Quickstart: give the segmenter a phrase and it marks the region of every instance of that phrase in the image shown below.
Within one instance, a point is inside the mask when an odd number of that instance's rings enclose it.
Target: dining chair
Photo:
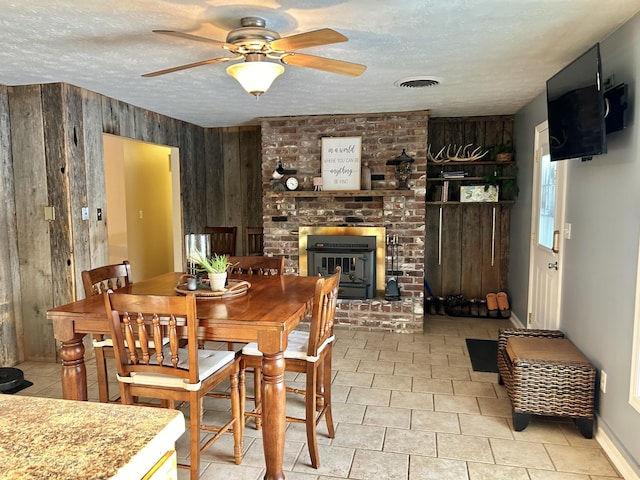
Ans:
[[[245,255],[251,256],[255,255],[262,256],[264,251],[263,244],[264,235],[263,232],[263,227],[245,227]]]
[[[287,417],[287,421],[305,423],[309,453],[313,468],[319,468],[320,463],[317,440],[317,426],[324,416],[330,439],[335,437],[331,406],[331,379],[332,345],[334,340],[333,329],[336,310],[341,267],[336,267],[335,273],[327,277],[319,277],[316,283],[309,332],[295,330],[290,333],[288,339],[288,346],[284,353],[285,363],[285,371],[301,373],[305,373],[307,387],[303,390],[287,388],[287,392],[294,392],[305,396],[305,418]],[[263,354],[258,350],[257,343],[249,343],[242,349],[241,364],[241,371],[248,367],[260,368]],[[245,412],[245,416],[258,417],[262,415],[262,402],[258,399],[252,412]]]
[[[237,227],[214,227],[206,226],[204,233],[206,234],[210,234],[211,242],[211,254],[236,256],[236,245]]]
[[[232,265],[230,274],[245,274],[252,275],[256,274],[269,275],[280,275],[284,274],[284,256],[229,256],[229,263]]]
[[[232,432],[234,439],[234,458],[236,465],[242,461],[244,420],[241,399],[244,395],[244,383],[239,380],[239,354],[231,351],[198,349],[198,321],[195,295],[190,293],[184,296],[137,295],[106,292],[104,296],[105,305],[112,336],[122,403],[128,405],[134,404],[134,396],[161,400],[161,405],[166,408],[175,408],[175,401],[189,402],[190,464],[178,464],[180,468],[190,469],[190,480],[198,480],[200,455],[226,432]],[[231,418],[223,427],[203,423],[203,400],[212,389],[230,378]],[[150,340],[159,345],[163,338],[169,338],[170,343],[154,351],[150,345]],[[201,445],[201,430],[215,434]],[[189,339],[184,349],[180,347],[178,339],[185,336]]]
[[[115,264],[98,267],[90,270],[86,270],[81,273],[85,295],[87,297],[101,294],[106,291],[116,289],[132,283],[131,267],[129,261],[125,260],[120,264]],[[93,334],[93,344],[97,370],[99,401],[103,403],[109,403],[108,372],[106,358],[114,358],[112,339],[108,336]]]

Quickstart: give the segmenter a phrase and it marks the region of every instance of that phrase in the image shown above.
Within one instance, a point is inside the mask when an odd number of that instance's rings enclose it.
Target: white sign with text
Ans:
[[[328,191],[339,190],[360,190],[361,168],[361,137],[323,137],[322,142],[321,166],[323,185],[323,189]]]

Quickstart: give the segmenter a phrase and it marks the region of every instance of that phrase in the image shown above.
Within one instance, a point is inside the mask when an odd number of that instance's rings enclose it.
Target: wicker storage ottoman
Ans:
[[[561,416],[573,418],[583,436],[591,439],[593,434],[596,369],[570,340],[563,338],[562,332],[553,330],[504,329],[500,331],[498,346],[498,360],[499,382],[504,384],[513,408],[513,423],[516,431],[521,431],[528,425],[531,415]]]

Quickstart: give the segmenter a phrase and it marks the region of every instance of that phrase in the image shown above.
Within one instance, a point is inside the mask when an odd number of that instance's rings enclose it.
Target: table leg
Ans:
[[[284,381],[284,372],[285,364],[283,352],[272,354],[264,354],[262,361],[263,380],[262,385],[262,428],[263,444],[266,467],[265,480],[284,480],[283,466],[286,420],[286,393]]]
[[[73,400],[88,400],[86,369],[84,361],[84,350],[83,340],[84,334],[75,334],[71,340],[61,342],[61,347],[60,356],[62,360],[62,375],[61,373],[63,398]]]

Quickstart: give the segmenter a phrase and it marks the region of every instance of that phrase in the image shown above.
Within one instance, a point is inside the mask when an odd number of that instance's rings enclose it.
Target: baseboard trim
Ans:
[[[510,318],[511,323],[513,324],[515,328],[525,328],[525,327],[517,316],[512,312]]]
[[[620,474],[625,480],[640,480],[640,478],[633,469],[603,429],[597,427],[595,438]]]

